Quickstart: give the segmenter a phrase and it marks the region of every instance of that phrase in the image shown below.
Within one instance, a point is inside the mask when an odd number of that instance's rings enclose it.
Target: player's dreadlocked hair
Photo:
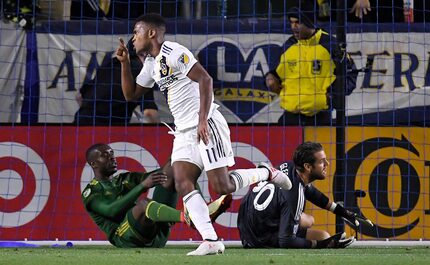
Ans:
[[[322,145],[320,143],[312,142],[305,142],[301,144],[296,148],[296,149],[293,156],[293,160],[295,167],[301,172],[305,171],[304,170],[304,163],[308,163],[312,165],[315,163],[315,158],[314,154],[317,152],[322,151],[323,149]]]

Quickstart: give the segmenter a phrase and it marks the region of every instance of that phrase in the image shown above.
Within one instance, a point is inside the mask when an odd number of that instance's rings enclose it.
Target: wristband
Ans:
[[[334,212],[337,205],[335,202],[332,202],[330,206],[329,211]]]
[[[348,217],[348,214],[346,209],[339,204],[336,204],[336,205],[333,212],[334,214],[339,215],[343,217]]]

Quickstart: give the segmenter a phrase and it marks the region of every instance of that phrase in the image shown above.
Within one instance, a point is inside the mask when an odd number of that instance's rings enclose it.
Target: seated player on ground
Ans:
[[[312,181],[325,179],[327,173],[328,161],[320,143],[306,142],[297,147],[294,154],[294,167],[284,162],[279,168],[288,175],[292,183],[292,188],[287,191],[275,186],[268,182],[261,182],[247,193],[241,203],[238,218],[238,226],[242,243],[245,248],[343,248],[348,246],[356,240],[353,236],[347,238],[344,232],[332,236],[326,231],[311,228],[313,224],[313,217],[303,213],[305,206],[305,201],[308,200],[321,208],[329,210],[335,214],[341,216],[353,224],[359,225],[356,214],[329,200],[329,198],[312,185]]]
[[[133,172],[123,173],[113,176],[117,171],[117,163],[112,148],[105,144],[96,144],[87,149],[86,155],[87,163],[92,167],[95,177],[82,192],[82,199],[86,210],[97,225],[106,235],[110,243],[117,247],[164,247],[168,239],[172,222],[186,222],[183,212],[175,209],[177,202],[177,194],[174,188],[173,175],[169,160],[162,168],[147,173]],[[212,222],[231,205],[231,195],[225,195],[214,201],[208,206],[211,210],[211,218]],[[140,196],[154,186],[153,200],[145,199],[137,201]]]

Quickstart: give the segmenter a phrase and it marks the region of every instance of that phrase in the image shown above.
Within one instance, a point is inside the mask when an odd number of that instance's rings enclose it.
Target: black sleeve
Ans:
[[[300,203],[298,197],[298,189],[297,184],[292,190],[288,191],[283,191],[284,198],[282,203],[279,229],[278,240],[280,248],[311,248],[312,244],[311,240],[295,236],[299,228],[300,213],[295,212],[298,210],[297,204]]]
[[[326,209],[326,207],[329,201],[329,199],[326,195],[321,192],[315,187],[311,184],[310,184],[306,186],[305,191],[305,196],[307,200],[311,202],[315,205],[323,209]]]

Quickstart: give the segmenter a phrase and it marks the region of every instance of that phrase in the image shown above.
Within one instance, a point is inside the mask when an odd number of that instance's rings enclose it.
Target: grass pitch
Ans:
[[[330,265],[334,264],[349,265],[357,264],[362,265],[375,264],[379,265],[408,264],[430,264],[430,246],[394,247],[354,247],[343,249],[322,249],[318,250],[308,249],[295,250],[291,249],[244,249],[238,246],[226,246],[226,254],[200,257],[187,257],[186,253],[193,250],[198,246],[192,245],[184,246],[169,246],[159,249],[119,249],[109,246],[76,246],[69,248],[53,248],[49,247],[29,248],[0,248],[0,265],[10,265],[14,264],[53,265],[85,264],[92,265],[121,264],[128,265],[141,264],[171,265],[175,264],[198,265],[217,264],[221,265],[276,264],[325,264]]]

